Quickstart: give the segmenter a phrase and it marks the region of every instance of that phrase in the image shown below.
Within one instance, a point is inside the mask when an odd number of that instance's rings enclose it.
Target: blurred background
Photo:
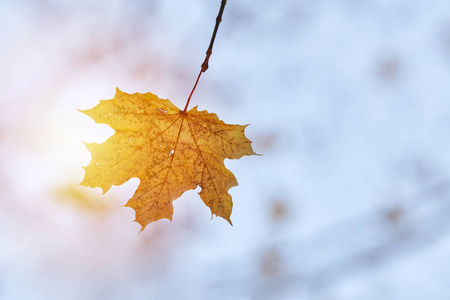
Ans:
[[[133,194],[140,181],[135,178],[101,196],[101,190],[77,186],[91,157],[81,142],[104,142],[114,131],[77,111],[95,106],[101,99],[112,99],[117,86],[126,93],[152,92],[182,108],[201,67],[220,5],[220,0],[177,1],[73,0],[1,0],[0,11],[0,299],[230,299],[383,300],[450,299],[450,15],[449,0],[384,0],[372,1],[332,0],[228,1],[207,72],[202,77],[191,103],[216,114],[228,124],[251,124],[245,132],[257,152],[265,155],[224,162],[237,178],[240,185],[230,190],[233,200],[232,228],[224,219],[213,217],[198,195],[199,189],[186,193],[174,203],[174,221],[162,220],[149,225],[141,234],[132,209],[122,207]]]

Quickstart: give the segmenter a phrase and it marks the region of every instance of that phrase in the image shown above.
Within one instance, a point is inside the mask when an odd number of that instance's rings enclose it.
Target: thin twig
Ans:
[[[209,63],[209,59],[212,53],[212,50],[215,39],[220,23],[222,19],[223,12],[227,1],[226,0],[222,0],[220,9],[218,15],[216,19],[215,27],[213,32],[209,46],[206,52],[206,56],[204,62],[202,63],[200,72],[197,78],[193,88],[189,96],[185,107],[183,111],[184,113],[186,112],[192,96],[195,90],[202,73],[206,72],[209,66],[208,63]]]

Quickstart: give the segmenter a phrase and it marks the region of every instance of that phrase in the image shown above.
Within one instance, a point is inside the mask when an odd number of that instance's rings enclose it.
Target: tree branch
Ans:
[[[221,3],[220,9],[217,18],[216,16],[216,21],[214,29],[209,46],[206,52],[206,56],[204,62],[202,63],[200,72],[197,78],[193,88],[189,96],[183,112],[186,112],[192,96],[195,90],[202,73],[206,72],[209,66],[209,59],[212,54],[212,51],[215,39],[220,23],[222,19],[223,12],[227,1],[226,0],[222,0]]]

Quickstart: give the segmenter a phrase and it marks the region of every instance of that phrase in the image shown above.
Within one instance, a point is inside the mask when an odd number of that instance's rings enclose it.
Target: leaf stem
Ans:
[[[226,0],[222,0],[221,2],[221,6],[217,18],[216,16],[216,21],[214,29],[209,46],[206,52],[206,56],[201,66],[201,69],[199,74],[196,80],[193,88],[189,96],[184,109],[182,113],[186,113],[191,98],[196,88],[202,73],[206,72],[209,66],[209,59],[212,54],[212,50],[217,32],[221,21],[222,19],[223,12],[227,1]]]

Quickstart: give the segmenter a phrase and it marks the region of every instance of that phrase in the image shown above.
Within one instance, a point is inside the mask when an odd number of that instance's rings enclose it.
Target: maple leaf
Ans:
[[[81,185],[101,188],[105,194],[113,185],[120,185],[134,177],[140,178],[140,183],[135,193],[125,206],[133,208],[136,212],[136,220],[142,227],[141,232],[149,223],[165,218],[172,220],[173,210],[172,201],[181,196],[184,192],[200,186],[202,190],[199,194],[204,203],[211,209],[211,213],[224,218],[231,224],[232,199],[227,190],[238,184],[234,174],[226,168],[223,162],[225,158],[238,159],[245,155],[255,155],[250,142],[245,136],[244,131],[248,125],[229,125],[220,120],[216,114],[200,111],[195,107],[186,112],[179,109],[168,100],[159,98],[151,93],[142,94],[138,93],[128,94],[121,91],[117,88],[115,97],[110,100],[103,100],[92,109],[81,111],[99,123],[108,124],[116,131],[108,140],[101,144],[93,143],[84,143],[93,156],[90,164],[84,168],[86,172]]]

